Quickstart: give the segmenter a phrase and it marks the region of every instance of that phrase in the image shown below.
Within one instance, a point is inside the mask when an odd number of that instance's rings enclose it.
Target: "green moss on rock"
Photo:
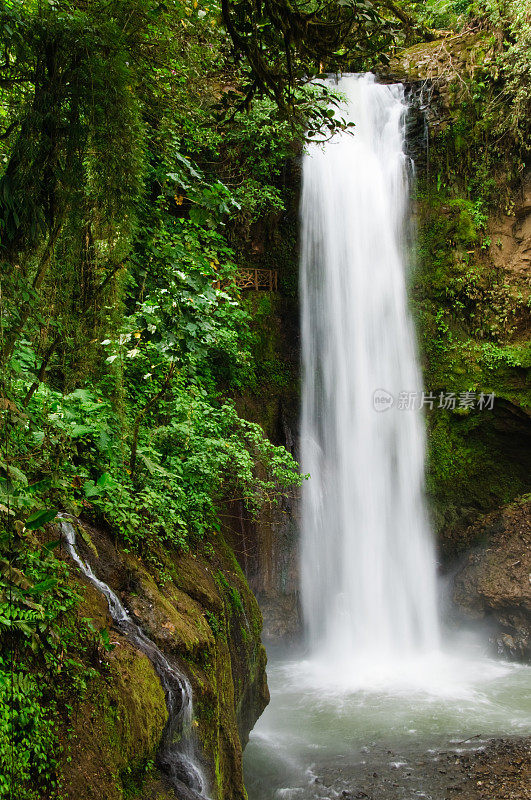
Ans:
[[[215,536],[194,554],[162,551],[158,554],[165,580],[161,581],[153,569],[130,554],[116,550],[102,531],[91,529],[91,536],[100,557],[96,559],[81,538],[77,544],[94,568],[124,599],[152,640],[188,674],[193,690],[195,725],[206,764],[210,765],[211,795],[222,800],[246,800],[242,766],[242,744],[268,701],[265,652],[260,640],[261,614],[234,555],[221,536]],[[64,762],[65,797],[77,800],[120,800],[135,796],[142,800],[175,796],[154,767],[154,758],[167,716],[163,690],[149,660],[112,631],[111,638],[119,643],[108,656],[104,672],[93,684],[89,698],[80,706],[70,747],[70,761]],[[95,627],[111,626],[103,597],[90,585],[86,585],[80,615],[95,620]]]
[[[86,698],[74,707],[66,746],[62,771],[63,797],[69,800],[123,800],[139,787],[152,770],[154,757],[167,719],[167,712],[163,689],[152,665],[146,656],[133,648],[121,635],[112,631],[114,649],[107,655],[104,671],[95,674],[91,681]],[[89,585],[84,593],[84,600],[80,609],[80,616],[92,618],[96,624],[110,626],[106,603],[96,590]]]

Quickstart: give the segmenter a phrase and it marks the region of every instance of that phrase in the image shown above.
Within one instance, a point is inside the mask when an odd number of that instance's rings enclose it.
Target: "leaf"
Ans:
[[[86,545],[90,548],[96,557],[99,558],[98,552],[88,532],[83,525],[78,525],[78,531]]]
[[[0,559],[0,567],[3,577],[11,583],[26,591],[32,588],[33,584],[29,581],[23,572],[19,569],[15,567],[6,559]]]
[[[116,486],[116,482],[113,478],[110,473],[104,471],[97,481],[97,486],[103,488],[112,487]]]
[[[50,488],[52,483],[51,478],[47,478],[30,485],[27,487],[27,491],[30,495],[34,495],[42,492]]]
[[[92,426],[80,424],[75,424],[72,429],[71,434],[72,438],[81,437],[86,434],[95,432]]]
[[[29,516],[25,523],[25,528],[28,530],[35,530],[42,527],[53,520],[57,517],[57,510],[42,510],[36,512]]]
[[[46,543],[43,548],[43,552],[44,551],[46,555],[56,548],[61,545],[61,540],[59,539],[54,541]]]
[[[103,645],[106,652],[110,652],[114,649],[116,645],[110,641],[109,631],[105,628],[103,628],[99,631]]]
[[[0,459],[0,467],[5,473],[6,477],[8,477],[11,481],[20,483],[27,487],[28,481],[26,475],[22,471],[10,464],[9,465],[4,462]]]
[[[31,589],[27,590],[27,593],[33,596],[39,595],[44,593],[50,589],[55,587],[58,583],[57,579],[49,578],[34,585]]]
[[[89,480],[84,482],[83,488],[86,499],[87,498],[98,496],[101,494],[102,489],[95,484],[93,480]]]

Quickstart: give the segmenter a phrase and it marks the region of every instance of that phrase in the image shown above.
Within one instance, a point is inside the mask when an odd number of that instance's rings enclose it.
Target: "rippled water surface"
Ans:
[[[456,754],[483,747],[490,737],[531,734],[531,668],[491,660],[470,654],[465,659],[439,653],[416,662],[389,666],[389,670],[372,671],[361,663],[358,672],[351,664],[341,684],[327,682],[327,665],[305,661],[278,661],[270,665],[268,671],[272,700],[252,733],[245,755],[245,774],[250,800],[280,800],[346,797],[401,798],[424,797],[430,800],[445,800],[448,781],[440,759],[448,753]]]

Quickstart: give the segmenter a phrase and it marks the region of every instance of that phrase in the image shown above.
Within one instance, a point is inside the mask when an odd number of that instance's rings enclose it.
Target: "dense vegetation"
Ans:
[[[478,512],[490,510],[529,490],[525,415],[518,411],[531,405],[528,376],[531,360],[529,341],[530,294],[525,255],[519,248],[522,203],[528,178],[530,141],[529,42],[531,20],[527,3],[427,3],[423,10],[425,24],[454,28],[442,41],[416,45],[411,49],[418,64],[423,64],[419,78],[428,79],[433,103],[428,162],[419,169],[417,191],[419,250],[412,294],[424,363],[425,384],[434,392],[496,393],[496,408],[490,413],[476,409],[438,409],[428,416],[428,486],[438,533],[444,536],[447,556],[467,545],[466,528]]]
[[[423,247],[449,236],[471,250],[484,244],[486,211],[499,197],[491,166],[501,159],[514,184],[528,155],[531,24],[525,1],[396,3],[364,0],[332,3],[187,2],[144,0],[5,0],[0,7],[0,417],[0,632],[5,646],[0,657],[0,756],[6,767],[0,777],[0,796],[26,800],[59,796],[57,722],[66,730],[73,703],[81,699],[91,675],[88,653],[108,647],[108,635],[87,623],[77,628],[68,612],[78,602],[52,540],[42,530],[62,510],[109,527],[122,545],[157,565],[162,548],[192,549],[220,527],[219,505],[238,498],[253,512],[299,481],[297,465],[283,448],[272,445],[258,424],[246,421],[236,411],[239,396],[246,392],[259,404],[264,382],[284,379],[277,363],[257,363],[263,339],[235,285],[235,272],[253,256],[255,239],[275,231],[294,187],[285,184],[286,165],[296,154],[306,128],[312,133],[340,124],[306,82],[323,69],[364,69],[374,67],[403,45],[435,38],[437,28],[481,30],[495,42],[495,54],[472,77],[454,128],[447,130],[434,187],[426,186],[426,202],[434,211],[433,226],[426,229]],[[442,253],[428,291],[442,313],[426,307],[429,362],[441,371],[455,348],[445,315],[447,300],[479,330],[481,357],[497,363],[522,358],[519,346],[504,343],[512,312],[502,286],[487,284],[465,254],[461,269],[447,281],[448,253]],[[474,158],[458,158],[463,141],[480,146]],[[443,201],[451,204],[445,223],[436,211]],[[465,165],[457,180],[448,176],[457,160]]]
[[[0,179],[2,383],[1,509],[2,513],[2,585],[0,626],[8,644],[2,663],[2,796],[41,797],[56,792],[54,762],[56,705],[67,719],[69,701],[60,693],[85,681],[84,653],[93,646],[93,630],[69,631],[68,609],[75,600],[53,548],[31,534],[63,510],[108,524],[122,544],[155,563],[161,547],[194,548],[194,542],[219,528],[219,502],[241,497],[252,512],[298,480],[296,465],[283,449],[271,445],[258,426],[239,418],[232,398],[244,386],[254,386],[253,337],[233,280],[237,262],[226,220],[232,215],[244,227],[257,215],[270,213],[282,203],[274,183],[293,133],[287,125],[271,119],[265,159],[253,142],[272,105],[262,100],[251,122],[228,129],[217,127],[215,105],[222,90],[213,65],[226,58],[224,38],[217,33],[217,15],[178,4],[106,3],[10,3],[2,10],[2,175]]]

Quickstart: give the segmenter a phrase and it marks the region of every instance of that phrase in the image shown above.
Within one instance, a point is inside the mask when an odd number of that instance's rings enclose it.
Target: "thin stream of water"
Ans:
[[[168,712],[168,720],[163,735],[158,757],[159,764],[179,793],[183,800],[205,800],[208,796],[208,786],[197,751],[197,745],[192,730],[193,707],[191,686],[185,675],[170,664],[165,656],[157,646],[132,619],[118,597],[108,585],[96,577],[90,565],[80,557],[76,547],[76,533],[74,525],[67,517],[60,517],[59,525],[69,553],[75,563],[86,577],[106,598],[111,616],[117,628],[130,642],[150,659],[159,677],[164,690]]]

